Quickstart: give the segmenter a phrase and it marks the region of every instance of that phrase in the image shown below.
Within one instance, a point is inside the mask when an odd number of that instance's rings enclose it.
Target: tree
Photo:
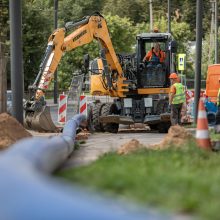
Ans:
[[[23,26],[22,24],[23,40],[23,52],[24,74],[24,78],[25,88],[26,90],[28,85],[32,84],[39,70],[39,66],[45,50],[47,44],[47,40],[51,33],[53,29],[53,21],[51,18],[51,13],[53,13],[53,8],[48,8],[48,1],[42,1],[26,0],[23,4],[22,10],[22,14],[23,18],[22,17]]]
[[[103,8],[103,13],[105,14],[109,13],[113,15],[117,15],[122,18],[125,17],[130,18],[133,22],[138,23],[144,21],[149,21],[148,4],[146,1],[135,0],[131,1],[123,0],[107,0]],[[147,10],[142,10],[145,9]]]

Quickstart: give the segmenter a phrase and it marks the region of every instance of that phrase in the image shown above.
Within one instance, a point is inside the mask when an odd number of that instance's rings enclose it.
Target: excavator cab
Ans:
[[[137,36],[137,70],[138,88],[168,88],[170,85],[169,75],[171,71],[176,71],[172,68],[174,60],[172,59],[172,55],[176,48],[170,46],[175,44],[172,42],[171,34],[167,33],[144,33]],[[155,44],[159,49],[159,56],[155,54],[154,50]],[[145,60],[143,60],[147,54],[151,54],[149,58]]]

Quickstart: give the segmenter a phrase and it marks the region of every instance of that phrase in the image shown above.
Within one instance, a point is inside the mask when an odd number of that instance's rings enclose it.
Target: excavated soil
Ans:
[[[167,135],[164,138],[160,144],[150,146],[154,149],[166,149],[170,147],[176,147],[178,148],[184,146],[188,141],[193,139],[194,138],[192,134],[188,132],[185,128],[178,125],[174,126],[171,126],[169,130]]]
[[[17,141],[23,138],[27,137],[31,137],[32,135],[28,132],[25,129],[16,119],[6,113],[2,113],[1,115],[0,113],[0,150],[3,149],[4,149],[13,144]]]
[[[141,144],[138,140],[134,139],[133,139],[127,143],[123,144],[119,149],[117,152],[119,155],[125,155],[129,153],[133,152],[141,148],[144,148],[145,146]]]
[[[166,149],[170,147],[173,147],[178,148],[182,147],[190,140],[194,139],[193,135],[186,130],[185,128],[178,125],[170,127],[170,128],[167,135],[164,138],[161,143],[154,145],[150,145],[146,144],[146,145],[141,144],[138,140],[134,139],[122,145],[117,152],[117,153],[121,155],[130,153],[135,151],[141,148],[153,149],[155,150]]]
[[[83,131],[79,133],[76,135],[76,140],[87,140],[90,134],[88,131]]]

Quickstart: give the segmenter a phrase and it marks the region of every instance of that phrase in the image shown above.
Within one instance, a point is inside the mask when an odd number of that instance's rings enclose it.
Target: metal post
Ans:
[[[195,69],[195,90],[194,109],[194,123],[198,122],[197,121],[198,106],[198,102],[200,97],[201,81],[201,65],[202,47],[202,23],[203,5],[203,0],[197,0],[196,11],[196,50]]]
[[[218,61],[218,7],[217,0],[215,0],[215,62],[217,65]]]
[[[22,54],[22,31],[21,27],[22,23],[21,10],[21,0],[10,0],[10,35],[11,49],[10,47],[11,55],[11,78],[12,100],[12,114],[22,125],[23,123],[23,87],[24,89],[23,80],[23,75]]]
[[[7,82],[6,65],[6,58],[4,52],[4,47],[2,43],[0,41],[0,113],[2,113],[7,111],[6,99],[7,93]]]
[[[150,16],[150,33],[153,29],[153,17],[152,4],[152,0],[149,0],[149,4]]]
[[[58,90],[57,75],[57,69],[54,73],[54,104],[57,104],[58,94]],[[57,29],[58,17],[58,0],[54,0],[54,29]]]
[[[168,33],[171,33],[171,9],[170,0],[168,0]]]

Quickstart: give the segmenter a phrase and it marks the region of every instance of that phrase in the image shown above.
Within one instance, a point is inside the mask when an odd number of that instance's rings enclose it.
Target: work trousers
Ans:
[[[179,124],[180,126],[181,122],[181,112],[183,103],[179,103],[181,104],[171,104],[171,122],[172,126],[175,125]]]
[[[220,106],[218,106],[218,109],[216,115],[216,125],[220,125]]]

